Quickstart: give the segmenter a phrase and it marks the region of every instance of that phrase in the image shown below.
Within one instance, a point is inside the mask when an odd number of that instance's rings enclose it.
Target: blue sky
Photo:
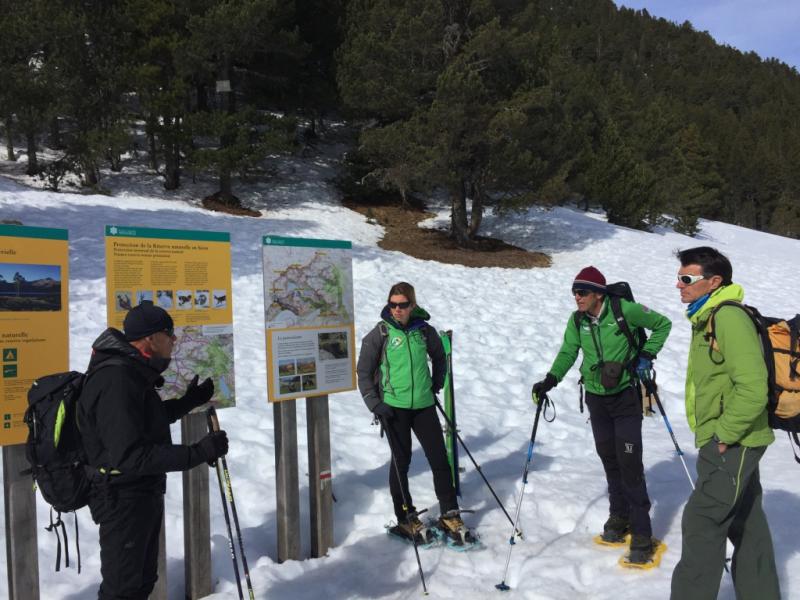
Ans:
[[[646,8],[651,15],[680,23],[689,20],[697,30],[708,31],[715,40],[743,51],[754,51],[763,58],[774,57],[800,70],[800,0],[615,0],[617,5],[635,9]]]

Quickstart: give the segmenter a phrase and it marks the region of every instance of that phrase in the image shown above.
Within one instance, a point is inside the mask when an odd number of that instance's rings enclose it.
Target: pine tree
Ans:
[[[649,168],[641,162],[636,160],[633,153],[621,136],[614,121],[609,121],[602,132],[599,145],[594,154],[587,176],[587,190],[591,197],[599,202],[606,211],[608,222],[638,229],[645,229],[649,227],[648,219],[652,216],[651,193],[653,182],[653,175]]]

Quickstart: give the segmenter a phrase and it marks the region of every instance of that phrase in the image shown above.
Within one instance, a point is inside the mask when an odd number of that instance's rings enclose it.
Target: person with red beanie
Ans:
[[[646,564],[652,560],[654,549],[649,511],[650,507],[642,460],[642,403],[637,380],[649,377],[653,361],[668,337],[671,327],[671,320],[640,304],[619,298],[619,309],[636,343],[634,348],[616,318],[610,302],[605,276],[593,265],[580,270],[573,282],[572,291],[577,308],[568,321],[561,347],[546,377],[533,385],[532,393],[535,402],[560,382],[582,353],[581,373],[597,453],[603,465],[608,485],[610,508],[601,539],[606,544],[622,544],[631,533],[629,563]],[[642,345],[638,328],[650,329],[651,335]]]

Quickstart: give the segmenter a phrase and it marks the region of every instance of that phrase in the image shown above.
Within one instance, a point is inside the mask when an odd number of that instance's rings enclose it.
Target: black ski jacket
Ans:
[[[163,401],[156,390],[165,381],[138,350],[124,339],[123,333],[110,327],[95,340],[87,378],[78,403],[77,420],[87,458],[87,471],[93,483],[109,482],[116,490],[165,492],[166,472],[187,470],[202,463],[205,459],[195,447],[172,444],[170,424],[192,409],[183,399]],[[101,365],[109,361],[106,365],[94,372]]]

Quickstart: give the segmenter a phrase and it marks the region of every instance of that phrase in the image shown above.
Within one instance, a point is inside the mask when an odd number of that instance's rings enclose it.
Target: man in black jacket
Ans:
[[[183,397],[163,402],[156,389],[165,383],[161,375],[169,365],[175,341],[173,320],[165,310],[146,301],[129,311],[124,321],[124,333],[110,327],[95,340],[86,382],[78,404],[78,422],[86,452],[91,486],[89,505],[93,520],[100,525],[101,570],[102,580],[98,595],[99,600],[123,599],[146,600],[157,579],[158,548],[163,511],[167,472],[188,470],[205,462],[211,463],[228,452],[228,440],[224,431],[210,433],[194,445],[172,444],[170,424],[211,399],[215,388],[209,378],[198,385],[197,375],[190,383]]]

